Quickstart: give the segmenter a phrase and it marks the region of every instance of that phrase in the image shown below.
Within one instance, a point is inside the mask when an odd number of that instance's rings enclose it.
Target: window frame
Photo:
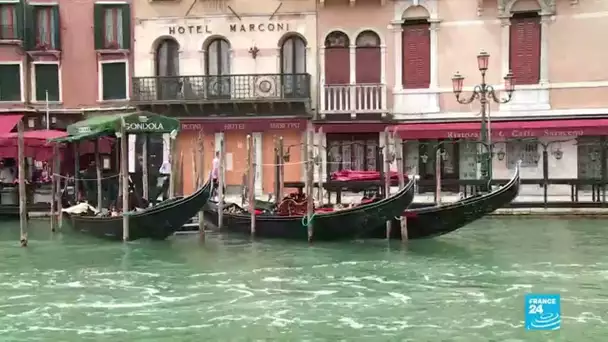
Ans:
[[[35,30],[35,44],[36,49],[45,49],[56,50],[57,48],[54,41],[54,36],[52,33],[55,18],[53,18],[53,5],[34,4]],[[40,31],[39,29],[41,25],[39,21],[39,12],[46,12],[45,14],[47,18],[46,37],[48,44],[47,46],[41,44],[40,37],[41,39]]]
[[[7,1],[0,3],[0,14],[4,7],[11,8],[13,15],[11,19],[15,18],[15,21],[11,20],[10,26],[12,37],[10,38],[3,38],[1,34],[2,24],[0,21],[0,41],[11,41],[20,40],[18,29],[17,25],[19,25],[19,18],[17,18],[18,13],[17,12],[17,7],[20,1],[17,0],[13,1]],[[1,13],[0,16],[1,18]]]
[[[17,65],[19,66],[20,88],[20,100],[16,101],[15,100],[7,101],[1,101],[0,99],[0,103],[24,103],[25,101],[24,87],[25,85],[24,78],[24,74],[23,70],[24,66],[22,61],[0,61],[0,65]]]
[[[120,17],[121,17],[120,25],[122,25],[122,15],[124,15],[123,8],[123,4],[100,3],[104,5],[103,12],[102,32],[103,38],[103,48],[108,50],[125,49],[121,45],[124,40],[124,36],[123,38],[125,27],[122,28],[122,33],[121,37],[118,37],[119,12],[123,12]],[[113,34],[116,41],[108,41],[106,27],[107,29],[107,14],[108,10],[112,12],[112,19],[114,20],[114,24],[112,28]]]
[[[209,41],[206,46],[205,53],[205,76],[228,76],[232,74],[231,42],[226,39],[221,37],[217,37]],[[210,67],[210,52],[212,44],[218,44],[217,50],[217,64],[216,66],[219,73],[212,75],[209,73]],[[228,74],[222,74],[223,67],[222,60],[222,46],[225,42],[227,46],[226,53],[228,64]]]
[[[506,142],[506,164],[508,169],[514,169],[516,164],[518,160],[522,161],[521,168],[538,168],[541,162],[539,143],[539,139],[529,139],[531,140],[511,141]],[[523,156],[518,156],[526,153],[530,153],[533,160],[527,159]],[[519,155],[514,155],[515,152]]]
[[[296,35],[290,35],[283,40],[280,49],[280,73],[283,75],[292,75],[305,74],[307,71],[307,55],[306,51],[307,47],[306,41],[300,37]],[[299,59],[296,46],[297,42],[302,42],[304,49],[304,54],[302,57],[304,61],[304,71],[301,73],[294,72],[297,68],[298,63]],[[292,67],[291,66],[292,72],[288,73],[286,71],[286,65],[284,57],[287,46],[286,46],[289,41],[292,41],[291,49],[292,57],[290,62]]]
[[[130,101],[130,76],[130,65],[128,59],[114,59],[110,60],[98,60],[98,102],[113,102],[120,101],[118,102],[126,101]],[[126,91],[124,99],[103,99],[103,70],[104,64],[112,64],[115,63],[125,63],[125,77]]]
[[[63,102],[62,93],[62,76],[61,63],[58,61],[32,61],[31,66],[32,64],[31,73],[31,102],[39,104],[47,102],[44,100],[37,100],[37,96],[36,67],[38,65],[57,65],[58,79],[58,95],[59,99],[55,101],[49,101],[49,103],[57,104]]]

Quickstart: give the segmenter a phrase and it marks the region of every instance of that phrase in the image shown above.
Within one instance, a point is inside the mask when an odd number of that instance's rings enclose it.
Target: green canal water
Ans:
[[[546,220],[488,219],[475,223],[454,234],[432,240],[411,242],[406,246],[377,241],[309,245],[282,241],[253,241],[232,236],[209,235],[204,243],[195,236],[178,236],[164,242],[139,241],[125,245],[101,241],[67,232],[53,235],[44,221],[32,222],[29,248],[18,248],[18,226],[12,223],[0,222],[0,341],[334,341],[485,341],[606,341],[608,328],[608,221],[590,220],[567,221]],[[561,293],[562,328],[558,332],[531,332],[524,329],[524,295],[529,292]]]

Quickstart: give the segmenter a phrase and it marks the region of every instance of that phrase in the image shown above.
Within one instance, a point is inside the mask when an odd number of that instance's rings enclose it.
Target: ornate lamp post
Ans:
[[[486,83],[486,73],[488,69],[489,59],[490,55],[486,52],[482,51],[477,56],[478,67],[482,78],[481,83],[475,86],[470,97],[461,98],[461,94],[463,89],[464,77],[457,72],[452,78],[453,87],[453,91],[458,102],[462,104],[470,104],[475,100],[479,100],[481,107],[481,124],[480,141],[487,146],[491,146],[488,123],[488,105],[490,101],[502,104],[509,102],[511,100],[514,89],[513,75],[510,71],[504,78],[504,90],[506,91],[507,97],[503,99],[498,98],[498,93],[493,86]],[[481,167],[481,171],[482,177],[491,179],[491,151],[486,149]]]

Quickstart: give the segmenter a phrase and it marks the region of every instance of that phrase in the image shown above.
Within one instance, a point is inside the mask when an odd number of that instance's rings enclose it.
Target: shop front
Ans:
[[[344,122],[335,123],[327,122],[320,124],[315,124],[315,145],[320,146],[323,151],[319,151],[324,167],[323,172],[325,179],[329,179],[331,173],[343,170],[374,171],[381,170],[383,166],[381,150],[384,145],[384,140],[383,133],[388,126],[386,123],[381,123],[376,121],[372,122],[357,121],[348,123]],[[316,180],[319,174],[315,174]]]
[[[517,162],[521,161],[521,171],[523,179],[541,179],[546,176],[551,179],[565,179],[590,178],[599,179],[606,166],[600,160],[606,160],[606,153],[602,147],[608,133],[608,119],[580,119],[576,120],[514,121],[492,121],[490,129],[492,157],[492,178],[497,179],[509,179]],[[436,171],[435,164],[437,155],[441,158],[441,179],[456,179],[465,180],[481,178],[480,169],[480,158],[486,147],[478,141],[481,126],[479,122],[454,122],[452,123],[410,123],[397,125],[393,128],[404,141],[404,162],[406,172],[420,175],[421,179],[434,179]],[[569,194],[570,186],[553,186],[552,192]],[[538,186],[522,186],[522,191],[538,192]],[[547,160],[543,161],[543,151],[546,151]],[[447,191],[458,191],[447,187],[443,188]],[[423,192],[433,190],[421,188]]]
[[[177,154],[185,156],[183,160],[182,176],[184,193],[191,193],[194,189],[192,158],[192,150],[197,148],[197,139],[202,138],[204,142],[204,173],[207,177],[211,170],[212,161],[216,152],[219,152],[220,143],[223,139],[225,143],[225,183],[228,194],[240,193],[243,180],[248,168],[247,149],[247,136],[251,135],[254,139],[255,146],[256,182],[256,194],[272,193],[275,180],[275,141],[282,137],[286,152],[291,156],[285,166],[285,181],[299,181],[303,180],[302,150],[307,122],[305,119],[283,119],[257,118],[255,119],[186,119],[182,120],[181,131],[177,138]]]

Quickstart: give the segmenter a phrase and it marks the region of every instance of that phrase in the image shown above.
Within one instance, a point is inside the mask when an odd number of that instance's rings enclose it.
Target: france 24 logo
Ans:
[[[525,297],[525,326],[526,330],[558,330],[561,326],[561,313],[560,294],[527,294]]]

